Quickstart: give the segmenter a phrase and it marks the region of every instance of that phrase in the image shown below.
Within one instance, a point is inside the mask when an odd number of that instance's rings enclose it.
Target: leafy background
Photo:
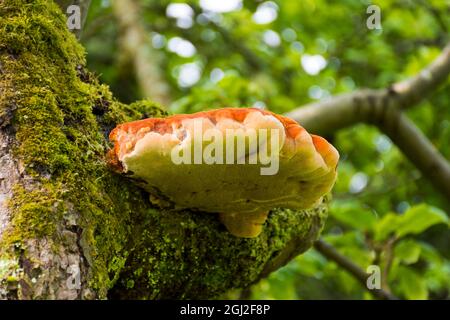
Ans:
[[[410,0],[278,1],[203,0],[199,1],[134,0],[140,7],[141,21],[148,36],[149,63],[156,63],[170,89],[169,110],[177,114],[230,106],[257,106],[282,114],[308,102],[331,98],[330,96],[364,87],[381,88],[416,74],[436,57],[449,38],[450,22],[450,4],[448,0],[414,1]],[[326,137],[340,150],[339,176],[334,192],[334,199],[322,238],[362,268],[375,264],[381,266],[383,287],[403,299],[448,299],[450,295],[450,236],[449,227],[450,199],[444,199],[403,155],[389,139],[375,128],[365,125],[358,125]],[[265,299],[372,299],[370,293],[349,274],[315,250],[311,249],[251,288],[240,292],[230,293],[229,297]],[[120,41],[121,33],[109,0],[92,1],[82,40],[87,49],[89,66],[103,82],[108,83],[117,97],[124,102],[131,102],[145,97],[130,67],[132,59],[123,52]],[[446,158],[450,159],[450,81],[419,105],[407,113]],[[366,27],[367,7],[373,3],[381,8],[382,30],[370,30]]]

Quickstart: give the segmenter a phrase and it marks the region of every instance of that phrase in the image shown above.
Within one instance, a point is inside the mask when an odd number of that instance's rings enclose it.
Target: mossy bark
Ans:
[[[272,211],[261,235],[254,239],[237,238],[228,233],[214,214],[158,208],[151,204],[146,193],[123,177],[110,171],[104,160],[108,145],[107,135],[116,124],[145,117],[166,115],[157,105],[145,100],[126,106],[114,100],[107,86],[101,84],[85,68],[85,52],[65,26],[65,16],[53,2],[44,0],[0,0],[0,298],[23,299],[166,298],[213,298],[233,288],[243,288],[282,266],[296,255],[308,249],[319,234],[326,216],[326,202],[309,211],[296,212],[279,209]]]

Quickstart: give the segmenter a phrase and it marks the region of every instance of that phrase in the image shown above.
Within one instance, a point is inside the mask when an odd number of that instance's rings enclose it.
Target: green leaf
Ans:
[[[406,211],[402,217],[401,215],[400,225],[396,232],[396,233],[399,238],[409,234],[417,234],[421,233],[430,227],[436,224],[443,223],[448,223],[448,218],[444,212],[440,209],[424,204],[420,204],[422,205],[415,206]]]
[[[404,240],[397,244],[394,250],[394,254],[397,259],[406,264],[412,264],[417,262],[420,256],[421,250],[421,246],[415,241],[411,239],[406,239],[408,240]]]
[[[320,277],[323,275],[323,271],[325,267],[328,262],[326,258],[321,255],[320,253],[313,249],[303,254],[298,256],[295,260],[295,265],[293,262],[292,264],[296,269],[300,273],[307,276],[316,277]]]
[[[375,224],[377,220],[373,212],[369,208],[363,207],[362,204],[355,201],[353,202],[348,202],[344,203],[339,201],[334,201],[331,206],[330,214],[339,221],[348,226],[364,231],[372,229]]]
[[[367,248],[364,237],[363,233],[358,230],[353,230],[343,234],[335,235],[324,235],[322,238],[334,247],[343,255],[357,264],[362,265],[367,265],[371,263],[375,257],[375,253]]]
[[[440,209],[424,204],[420,204],[409,209],[402,215],[398,215],[393,213],[389,213],[383,217],[383,219],[379,221],[375,227],[376,233],[375,238],[377,241],[381,241],[387,238],[391,234],[395,234],[398,239],[410,234],[419,234],[435,224],[444,223],[448,224],[449,220],[445,213]]]
[[[399,225],[401,217],[399,215],[392,213],[388,213],[376,224],[375,229],[375,240],[380,241],[386,239],[389,235],[394,234]]]
[[[425,279],[420,275],[416,272],[409,268],[404,266],[400,266],[397,275],[398,286],[396,288],[405,298],[415,300],[422,300],[427,299],[428,295],[428,291]]]

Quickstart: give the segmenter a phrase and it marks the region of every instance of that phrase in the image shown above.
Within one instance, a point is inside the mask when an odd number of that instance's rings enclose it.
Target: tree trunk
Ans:
[[[151,116],[165,116],[164,112],[147,100],[126,106],[114,100],[107,86],[100,84],[85,68],[84,51],[66,27],[65,15],[51,0],[0,0],[0,298],[26,299],[163,298],[213,298],[233,288],[243,288],[267,275],[310,247],[319,234],[326,216],[326,202],[309,211],[273,210],[262,234],[254,239],[237,238],[228,233],[214,214],[156,207],[150,203],[148,195],[125,178],[112,172],[105,163],[105,155],[109,147],[107,137],[111,129],[118,123]]]

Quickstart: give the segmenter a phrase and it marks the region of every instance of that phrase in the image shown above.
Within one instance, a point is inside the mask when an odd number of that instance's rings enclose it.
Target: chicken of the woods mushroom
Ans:
[[[307,209],[316,206],[332,188],[336,179],[336,169],[339,157],[337,150],[322,137],[310,134],[295,121],[268,111],[252,108],[227,108],[186,115],[176,115],[165,118],[151,118],[118,125],[110,134],[110,139],[114,144],[108,155],[110,165],[137,183],[151,194],[178,207],[219,214],[220,220],[233,235],[240,237],[255,237],[259,235],[270,210],[278,207],[294,209]]]

